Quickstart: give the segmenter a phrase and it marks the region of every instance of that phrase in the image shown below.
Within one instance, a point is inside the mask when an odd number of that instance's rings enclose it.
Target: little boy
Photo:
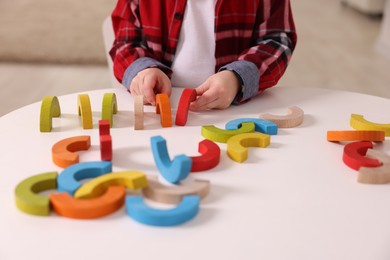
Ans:
[[[289,0],[119,0],[112,14],[115,39],[110,54],[114,62],[114,73],[118,80],[134,95],[143,95],[145,104],[155,104],[155,93],[171,93],[171,87],[191,87],[196,89],[198,97],[189,107],[194,111],[228,108],[232,103],[238,104],[246,102],[266,89],[275,85],[284,73],[297,42],[297,37]]]

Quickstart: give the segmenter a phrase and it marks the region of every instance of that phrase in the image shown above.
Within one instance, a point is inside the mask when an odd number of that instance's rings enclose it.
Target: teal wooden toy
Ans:
[[[277,135],[278,131],[278,125],[277,125],[273,122],[257,118],[241,118],[233,120],[232,120],[227,123],[226,122],[225,129],[229,130],[233,130],[237,129],[241,127],[242,123],[247,122],[251,122],[255,124],[255,131],[258,132],[271,135]]]

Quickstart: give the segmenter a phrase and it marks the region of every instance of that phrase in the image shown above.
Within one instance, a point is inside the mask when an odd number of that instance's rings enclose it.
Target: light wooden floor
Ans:
[[[348,7],[341,5],[338,0],[293,0],[292,4],[299,36],[299,42],[287,72],[279,83],[281,85],[295,87],[316,87],[347,90],[381,96],[390,98],[390,60],[378,54],[375,50],[375,44],[380,28],[380,19],[366,16]],[[58,96],[69,93],[86,91],[94,89],[109,88],[111,84],[108,69],[104,66],[49,65],[19,64],[0,63],[0,116],[20,107],[41,100],[44,95],[54,95]]]

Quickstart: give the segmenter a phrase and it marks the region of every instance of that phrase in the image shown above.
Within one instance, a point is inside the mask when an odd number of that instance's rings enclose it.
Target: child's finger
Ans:
[[[142,93],[144,96],[145,100],[149,103],[153,105],[155,105],[155,96],[154,89],[156,85],[156,79],[153,77],[145,77],[143,81],[143,83],[141,87],[142,89]]]
[[[217,95],[214,94],[213,91],[210,90],[205,92],[200,96],[193,102],[190,104],[190,108],[189,109],[193,111],[202,111],[214,108],[216,104],[218,99]]]

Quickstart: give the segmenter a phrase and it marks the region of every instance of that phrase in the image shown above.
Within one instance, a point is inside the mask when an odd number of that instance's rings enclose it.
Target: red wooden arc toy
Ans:
[[[198,152],[202,154],[201,156],[197,156],[189,157],[192,159],[192,163],[191,172],[195,172],[204,171],[213,168],[219,164],[220,158],[220,147],[215,143],[207,139],[206,139],[202,141],[201,141],[198,146]]]
[[[179,126],[183,126],[186,124],[188,115],[189,106],[192,101],[196,100],[197,95],[195,89],[187,88],[185,88],[182,93],[179,101],[177,110],[176,115],[175,124]]]
[[[367,150],[373,148],[373,146],[372,142],[367,141],[363,141],[361,142],[355,142],[345,145],[343,155],[343,160],[346,165],[355,170],[359,170],[361,166],[362,167],[377,167],[381,165],[382,164],[379,160],[372,158],[366,157]]]

